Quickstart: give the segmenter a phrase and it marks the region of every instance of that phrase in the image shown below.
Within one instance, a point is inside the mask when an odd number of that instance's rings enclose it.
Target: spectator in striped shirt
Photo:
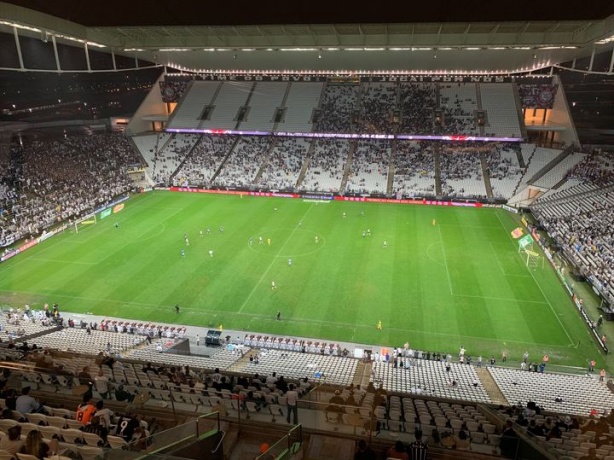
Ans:
[[[411,460],[428,460],[428,446],[422,440],[422,431],[418,430],[415,433],[415,441],[408,446],[408,450]]]

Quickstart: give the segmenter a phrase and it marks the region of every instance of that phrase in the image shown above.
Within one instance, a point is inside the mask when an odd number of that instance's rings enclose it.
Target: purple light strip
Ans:
[[[397,135],[389,134],[364,134],[342,133],[326,133],[280,132],[246,131],[241,131],[218,129],[175,128],[166,128],[165,131],[173,133],[196,134],[240,135],[247,136],[263,136],[292,137],[342,139],[367,139],[390,140],[394,139],[405,140],[457,141],[458,142],[521,142],[525,139],[516,137],[489,137],[457,135],[413,135],[401,134]]]

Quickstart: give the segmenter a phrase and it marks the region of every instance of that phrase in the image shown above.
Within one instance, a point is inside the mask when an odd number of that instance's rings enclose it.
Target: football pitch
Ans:
[[[552,363],[583,366],[588,356],[597,357],[596,348],[549,263],[529,270],[509,232],[519,226],[515,216],[501,209],[341,202],[314,202],[309,200],[177,193],[160,191],[136,196],[127,202],[124,210],[92,225],[54,236],[25,253],[0,264],[0,304],[16,307],[28,303],[34,308],[57,302],[66,319],[72,312],[162,322],[240,330],[387,346],[402,346],[407,340],[412,348],[456,354],[462,344],[470,355],[500,360],[503,348],[509,350],[510,359],[518,362],[526,350],[535,361],[548,352]]]

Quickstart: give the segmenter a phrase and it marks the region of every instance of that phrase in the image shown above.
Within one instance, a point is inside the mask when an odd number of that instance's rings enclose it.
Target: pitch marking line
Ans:
[[[442,227],[438,226],[438,231],[439,231],[442,249],[443,254],[444,258],[444,265],[446,270],[448,283],[449,284],[450,294],[454,295],[453,289],[452,286],[451,278],[448,266],[446,253],[445,246],[443,241],[443,237],[441,232],[441,228]]]
[[[60,263],[66,264],[87,265],[96,265],[99,263],[97,262],[89,262],[71,261],[56,259],[42,258],[34,257],[30,257],[30,260],[45,262]]]
[[[504,276],[509,277],[520,277],[529,278],[529,275],[525,274],[508,274],[505,270],[503,266],[502,266],[496,251],[495,247],[491,241],[489,244],[493,252],[495,258]]]
[[[547,302],[554,316],[557,320],[568,338],[570,344],[574,345],[574,341],[560,319],[547,296],[545,294],[540,284],[539,284],[532,271],[527,267],[527,271],[529,272],[535,283],[538,287],[543,297]],[[512,237],[502,221],[498,212],[495,212],[499,221],[501,226],[508,236],[508,237],[514,244],[515,240]]]
[[[238,311],[239,315],[263,280],[267,275],[270,270],[277,261],[277,256],[273,258],[273,259],[267,268],[243,303]],[[287,245],[294,235],[299,228],[297,225],[290,234],[284,243],[279,250],[277,254],[278,255],[282,253]],[[306,216],[312,208],[313,203],[305,212],[300,220],[304,220]]]
[[[201,318],[204,312],[210,312],[216,317],[220,315],[238,315],[266,321],[276,322],[276,320],[269,315],[265,315],[254,313],[241,313],[224,310],[207,309],[192,307],[182,307],[180,312]],[[60,298],[73,299],[85,301],[93,301],[117,304],[128,307],[145,307],[157,311],[164,307],[159,304],[137,302],[126,302],[119,300],[61,294],[52,294],[56,297]],[[375,329],[370,325],[358,325],[354,323],[336,322],[332,322],[329,320],[320,320],[308,318],[294,318],[283,320],[290,323],[296,323],[319,324],[347,328],[353,328],[355,331],[359,329]],[[426,332],[422,330],[404,329],[391,327],[387,327],[386,330],[397,332],[421,334],[448,337],[474,339],[490,341],[498,343],[499,339],[493,338],[462,335],[439,332]],[[542,343],[507,340],[508,343],[516,343],[526,345],[538,345],[547,346],[553,348],[562,348],[561,346]],[[28,291],[0,290],[0,292],[25,294],[36,296],[51,295],[49,294]],[[81,312],[74,312],[70,312],[76,314],[84,314]],[[136,321],[142,321],[144,320],[133,319]],[[170,304],[167,308],[171,309]],[[195,325],[192,327],[201,327]]]
[[[517,299],[503,298],[484,296],[477,295],[457,294],[452,294],[456,297],[465,297],[472,298],[489,300],[498,301],[512,302],[525,303],[540,304],[547,305],[547,302],[541,301],[529,300]]]

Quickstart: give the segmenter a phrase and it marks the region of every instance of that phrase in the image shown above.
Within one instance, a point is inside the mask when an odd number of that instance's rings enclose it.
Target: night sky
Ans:
[[[106,0],[101,2],[68,0],[3,0],[8,2],[50,14],[88,26],[217,25],[300,24],[369,23],[455,22],[583,20],[602,19],[614,13],[614,1],[592,0],[582,2],[563,0],[555,2],[519,0],[506,1],[465,0],[461,1],[441,0],[389,2],[364,2],[341,0],[334,1],[316,0],[309,1],[301,0],[237,0],[230,2],[198,0]]]

